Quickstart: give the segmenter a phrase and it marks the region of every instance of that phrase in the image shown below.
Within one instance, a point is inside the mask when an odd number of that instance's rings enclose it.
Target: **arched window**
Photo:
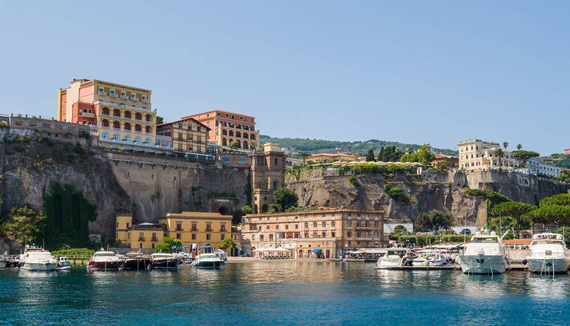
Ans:
[[[236,137],[241,137],[241,134],[238,130],[236,133]]]
[[[102,112],[103,115],[109,115],[109,108],[107,107],[103,107]]]
[[[116,129],[120,129],[120,122],[118,121],[114,121],[113,124],[113,128]]]
[[[113,112],[113,116],[116,117],[120,117],[121,115],[121,113],[119,109],[114,109]]]
[[[112,139],[115,141],[118,141],[120,138],[119,134],[114,134]]]
[[[240,140],[236,140],[238,147],[239,148],[241,148],[241,144]]]
[[[222,138],[222,146],[227,146],[227,143],[226,138]]]
[[[131,119],[132,117],[131,112],[129,111],[125,111],[124,116],[126,119]]]
[[[273,190],[276,190],[278,187],[278,182],[277,181],[273,181]]]
[[[141,139],[138,135],[136,138],[135,136],[134,143],[140,144],[141,143]]]
[[[130,142],[131,140],[131,136],[127,134],[128,135],[125,135],[123,140],[126,142]]]
[[[244,139],[248,139],[249,137],[247,133],[243,133],[243,137]]]
[[[245,140],[243,143],[243,148],[245,149],[249,149],[248,144],[247,140],[246,142]]]
[[[109,133],[107,132],[103,132],[101,136],[103,140],[108,140],[109,138]]]
[[[151,139],[150,138],[146,138],[144,143],[148,145],[150,145],[151,141]]]
[[[227,130],[225,129],[222,130],[222,135],[225,135],[223,136],[227,135]]]
[[[229,132],[229,136],[234,136],[234,134],[233,130],[230,130]]]
[[[142,120],[142,116],[140,112],[139,114],[138,111],[135,115],[135,119],[138,120]]]
[[[141,132],[142,130],[142,128],[140,124],[136,124],[135,127],[135,132]]]
[[[145,128],[145,132],[148,133],[152,133],[152,130],[150,126],[146,126]]]
[[[102,126],[108,128],[109,126],[109,121],[105,119],[103,119],[102,122]]]
[[[147,114],[146,117],[146,121],[151,122],[152,116],[149,114]]]
[[[124,126],[124,130],[132,131],[131,130],[131,124],[129,123],[125,123]]]
[[[253,140],[257,139],[256,138],[255,134],[251,134],[251,135],[250,139]]]

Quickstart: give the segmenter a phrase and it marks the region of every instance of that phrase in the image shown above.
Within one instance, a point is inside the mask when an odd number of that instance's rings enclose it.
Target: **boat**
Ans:
[[[567,248],[562,235],[554,233],[543,233],[534,235],[529,248],[531,252],[531,254],[525,258],[532,273],[543,273],[550,274],[567,272],[570,264],[570,260],[566,253]]]
[[[97,251],[89,261],[88,264],[88,269],[93,270],[118,270],[121,266],[123,262],[121,259],[116,256],[114,252],[102,249],[99,251]]]
[[[58,258],[58,264],[57,269],[60,270],[65,270],[70,269],[71,265],[71,263],[68,259],[67,257],[63,256]]]
[[[206,254],[202,254],[198,255],[192,264],[193,268],[212,269],[220,269],[224,264],[224,260],[219,257],[215,254],[209,253],[204,253]]]
[[[411,254],[409,249],[405,248],[387,248],[381,252],[376,264],[376,269],[385,269],[398,268],[404,266],[409,259]]]
[[[126,254],[126,257],[124,261],[123,268],[125,270],[145,270],[149,267],[150,263],[150,259],[148,256],[144,256],[142,252],[138,251],[140,252],[130,252]]]
[[[491,275],[504,273],[507,269],[509,262],[506,252],[502,243],[502,237],[499,237],[494,231],[489,235],[482,235],[479,231],[472,238],[470,242],[465,245],[463,254],[459,256],[459,260],[463,273],[468,274],[478,274]]]
[[[167,253],[152,253],[150,259],[150,268],[153,269],[177,269],[179,264],[179,260],[171,254]]]
[[[42,248],[27,245],[25,250],[20,259],[21,264],[20,267],[21,269],[31,271],[54,271],[57,266],[57,260],[52,256],[50,252]]]
[[[213,253],[221,259],[222,259],[224,265],[227,264],[227,253],[224,251],[220,249],[216,249]]]

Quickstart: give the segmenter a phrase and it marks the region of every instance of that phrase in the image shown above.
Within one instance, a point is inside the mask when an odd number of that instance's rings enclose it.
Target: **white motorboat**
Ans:
[[[534,273],[544,273],[548,274],[559,273],[567,273],[570,263],[570,259],[565,253],[567,249],[562,235],[553,233],[535,234],[529,247],[531,254],[526,259],[528,263],[529,270]]]
[[[376,269],[386,269],[402,267],[403,265],[403,258],[409,256],[411,250],[404,248],[388,248],[383,250],[380,255],[376,264]]]
[[[463,254],[459,256],[459,260],[463,273],[468,274],[486,274],[491,275],[504,273],[508,267],[509,261],[502,243],[502,237],[497,236],[495,232],[493,232],[489,235],[483,235],[478,231],[475,236],[472,237],[471,241],[465,245]]]
[[[201,254],[197,256],[195,260],[193,261],[192,266],[196,268],[197,268],[220,269],[224,264],[224,260],[219,257],[215,254],[207,253],[203,254]]]
[[[172,254],[168,253],[152,253],[150,259],[150,268],[153,269],[177,269],[179,264],[179,260]]]
[[[25,270],[34,271],[54,271],[57,266],[57,260],[52,256],[50,252],[42,248],[26,246],[26,248],[20,259],[21,263],[21,269]]]
[[[121,259],[116,256],[114,252],[102,250],[96,252],[88,263],[88,268],[91,270],[118,270],[123,262]]]
[[[60,270],[66,270],[70,269],[71,265],[71,262],[69,261],[67,257],[63,256],[58,258],[58,264],[57,269]]]

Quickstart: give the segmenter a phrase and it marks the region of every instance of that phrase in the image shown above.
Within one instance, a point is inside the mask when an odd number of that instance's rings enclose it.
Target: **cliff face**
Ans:
[[[214,211],[231,214],[246,203],[246,186],[250,169],[192,163],[187,161],[134,155],[112,154],[100,151],[91,151],[71,143],[50,140],[23,142],[12,139],[5,143],[0,142],[0,204],[0,213],[4,214],[14,205],[22,205],[27,204],[34,208],[40,208],[52,182],[72,185],[77,189],[83,192],[86,199],[98,207],[98,220],[89,224],[90,234],[100,234],[102,242],[113,241],[115,230],[115,216],[120,213],[133,214],[136,222],[155,222],[168,213],[185,210]]]
[[[484,189],[498,191],[515,200],[536,204],[544,197],[567,191],[566,187],[555,183],[544,181],[532,176],[521,176],[513,173],[493,172],[463,174],[465,173],[425,173],[421,175],[390,175],[376,174],[357,176],[358,183],[350,182],[349,176],[339,175],[337,171],[316,168],[302,170],[299,175],[287,174],[287,186],[295,190],[299,197],[299,204],[305,206],[313,205],[320,206],[342,206],[360,209],[385,209],[387,218],[396,219],[415,219],[418,215],[435,209],[450,213],[456,219],[455,224],[482,225],[486,223],[487,213],[485,200],[467,194],[464,188]],[[383,190],[385,184],[401,187],[406,195],[400,199],[393,199]]]

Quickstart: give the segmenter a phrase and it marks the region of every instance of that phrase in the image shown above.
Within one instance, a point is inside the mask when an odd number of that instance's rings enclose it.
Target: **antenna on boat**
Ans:
[[[503,235],[502,237],[501,235],[501,242],[505,236],[512,230],[510,229],[508,229]]]

